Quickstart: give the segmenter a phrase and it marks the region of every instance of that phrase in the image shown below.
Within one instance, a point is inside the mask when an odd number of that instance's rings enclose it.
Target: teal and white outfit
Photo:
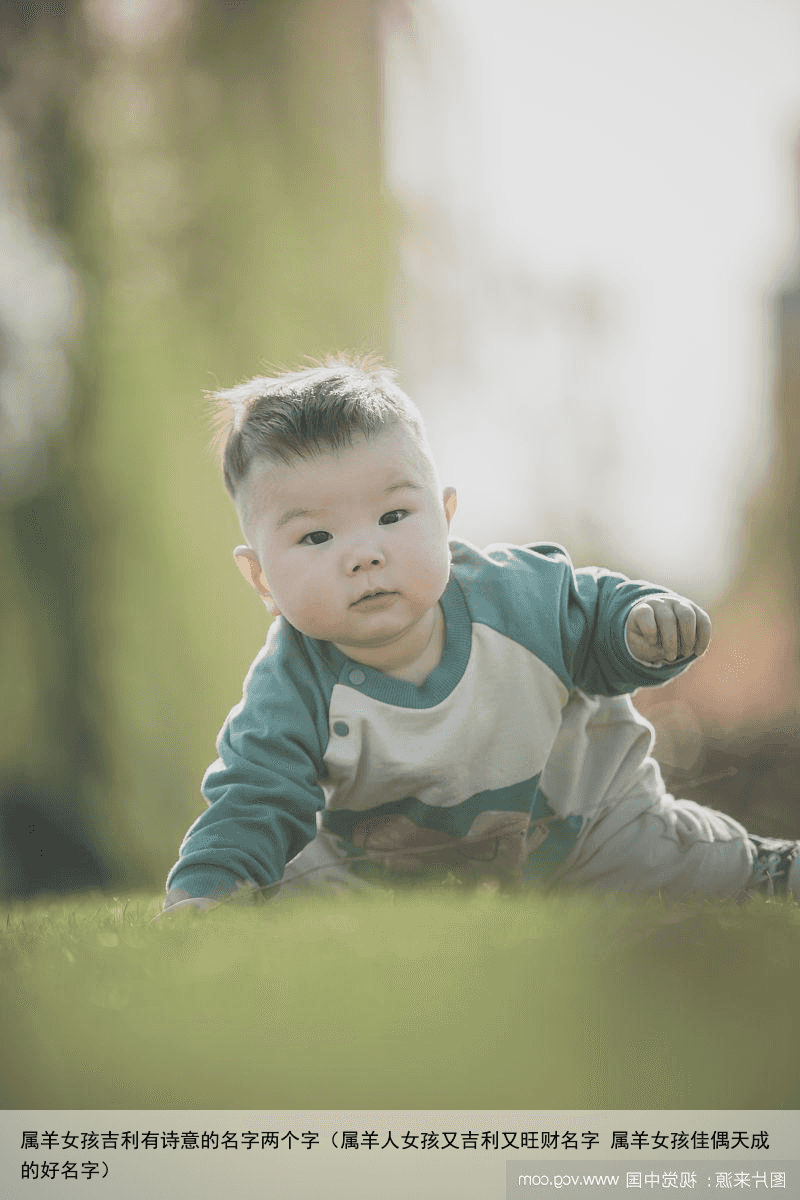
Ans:
[[[218,759],[208,768],[201,787],[209,806],[188,831],[166,886],[193,897],[222,896],[248,884],[282,896],[307,888],[357,887],[423,875],[487,878],[685,895],[726,896],[744,891],[756,881],[764,856],[743,827],[728,816],[668,794],[652,754],[653,728],[632,706],[630,691],[664,683],[693,661],[650,667],[632,658],[623,635],[626,619],[635,602],[666,589],[596,568],[575,570],[562,547],[494,545],[482,552],[465,542],[451,541],[451,576],[442,601],[447,639],[440,664],[419,688],[348,659],[331,644],[308,638],[278,617],[246,678],[243,699],[231,712],[217,740]]]

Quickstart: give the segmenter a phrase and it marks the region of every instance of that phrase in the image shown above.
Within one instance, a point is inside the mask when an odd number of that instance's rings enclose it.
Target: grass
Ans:
[[[5,1108],[415,1109],[572,1108],[745,1109],[799,1107],[800,908],[786,901],[665,903],[581,894],[524,896],[441,888],[417,893],[383,893],[184,913],[153,924],[161,897],[135,896],[125,901],[99,896],[17,903],[0,911],[0,1020],[3,1029],[0,1104]]]

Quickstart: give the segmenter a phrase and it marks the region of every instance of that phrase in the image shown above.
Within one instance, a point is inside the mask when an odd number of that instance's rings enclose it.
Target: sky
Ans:
[[[422,409],[445,482],[460,490],[453,533],[482,545],[494,541],[562,541],[579,562],[595,559],[712,602],[724,593],[742,556],[741,525],[747,503],[769,473],[772,448],[773,335],[770,304],[777,289],[800,275],[795,145],[800,129],[800,0],[532,0],[421,0],[386,35],[385,152],[388,188],[402,215],[401,264],[395,310],[395,359],[404,382]]]

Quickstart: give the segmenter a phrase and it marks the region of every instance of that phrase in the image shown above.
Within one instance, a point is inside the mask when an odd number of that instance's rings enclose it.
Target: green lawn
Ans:
[[[86,897],[15,904],[0,911],[0,1019],[2,1023],[0,1100],[4,1108],[410,1108],[481,1109],[504,1108],[799,1108],[800,908],[785,900],[662,905],[658,900],[622,901],[591,894],[509,896],[454,887],[183,913],[153,924],[161,897]]]

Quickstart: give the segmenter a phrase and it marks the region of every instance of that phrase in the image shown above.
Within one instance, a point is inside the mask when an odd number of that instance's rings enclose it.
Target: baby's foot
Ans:
[[[761,837],[750,834],[749,839],[753,845],[756,853],[751,881],[747,890],[763,890],[768,895],[791,895],[800,903],[800,841],[793,840]]]

